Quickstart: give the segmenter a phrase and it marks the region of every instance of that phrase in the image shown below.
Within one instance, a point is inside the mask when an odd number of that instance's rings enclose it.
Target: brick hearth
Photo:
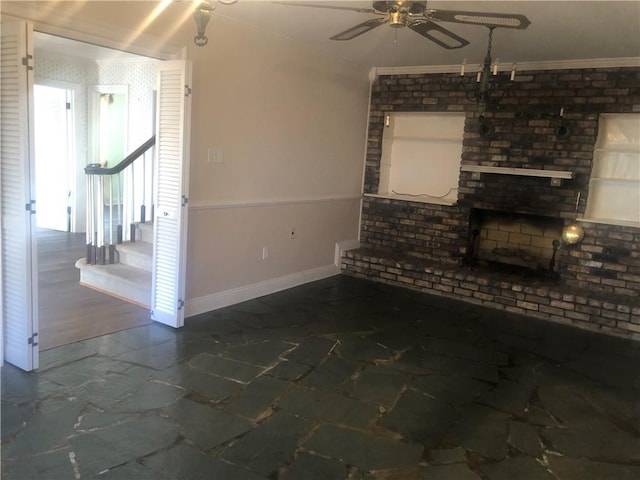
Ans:
[[[640,298],[636,296],[595,294],[583,289],[570,287],[555,280],[536,277],[528,277],[515,273],[497,272],[482,268],[473,269],[467,266],[456,266],[417,259],[409,256],[402,258],[395,254],[379,249],[362,248],[346,252],[342,260],[342,267],[345,272],[356,277],[374,279],[385,283],[443,296],[514,313],[576,326],[581,328],[640,340]]]

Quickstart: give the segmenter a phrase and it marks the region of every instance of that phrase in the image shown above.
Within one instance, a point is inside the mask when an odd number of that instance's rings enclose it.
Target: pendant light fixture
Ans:
[[[496,26],[487,26],[489,30],[487,52],[478,72],[474,79],[471,77],[464,78],[466,59],[462,65],[460,74],[462,78],[461,82],[468,100],[471,102],[478,104],[480,113],[478,120],[478,133],[480,137],[486,140],[492,139],[495,132],[494,127],[485,116],[488,105],[496,109],[505,92],[503,87],[498,94],[496,94],[498,81],[500,77],[498,73],[498,60],[492,60],[492,46],[493,34]],[[516,71],[516,65],[514,62],[509,78],[512,83],[515,79]]]
[[[197,29],[197,33],[194,39],[195,46],[204,47],[208,42],[208,37],[204,34],[212,12],[216,9],[218,3],[225,5],[230,5],[236,3],[238,0],[214,0],[213,2],[207,1],[200,1],[194,10],[193,15]]]
[[[492,92],[496,87],[496,81],[499,77],[498,72],[498,60],[493,60],[491,55],[492,53],[492,43],[495,26],[489,26],[488,44],[486,56],[475,78],[475,83],[472,78],[466,83],[472,85],[466,88],[466,92],[468,100],[481,105],[484,109],[489,102],[494,99],[498,100],[502,97],[492,98]],[[510,75],[510,81],[514,81],[516,73],[516,65],[514,62]],[[463,62],[460,75],[464,78],[465,70],[465,65]]]

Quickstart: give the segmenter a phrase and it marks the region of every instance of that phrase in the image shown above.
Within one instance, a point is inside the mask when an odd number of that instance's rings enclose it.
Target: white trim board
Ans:
[[[311,282],[331,277],[340,273],[340,269],[334,265],[330,264],[308,270],[287,275],[228,290],[210,295],[189,300],[187,300],[185,307],[185,317],[190,317],[240,303],[301,285]]]
[[[416,195],[410,194],[379,194],[367,193],[363,196],[368,197],[402,201],[448,206],[455,206],[458,202],[457,198],[454,200],[445,200],[441,198],[425,196],[417,194]]]
[[[525,176],[551,178],[572,179],[574,176],[573,172],[569,171],[550,170],[523,168],[499,167],[479,165],[462,165],[460,169],[461,171],[482,173],[497,174],[516,176]]]
[[[620,58],[586,59],[538,62],[518,62],[516,65],[516,79],[519,73],[523,73],[527,71],[576,69],[595,68],[640,67],[640,57],[624,57]],[[391,67],[374,67],[370,73],[375,77],[386,75],[413,74],[445,74],[450,73],[459,75],[461,70],[461,64],[455,65],[446,65]],[[475,72],[482,66],[478,64],[465,64],[466,72]],[[512,68],[512,64],[506,63],[498,69],[505,72],[510,72]]]
[[[333,195],[304,198],[258,199],[232,200],[210,203],[208,204],[195,202],[189,205],[189,211],[202,210],[213,210],[235,208],[264,207],[305,204],[333,202],[361,200],[361,194],[355,195]]]

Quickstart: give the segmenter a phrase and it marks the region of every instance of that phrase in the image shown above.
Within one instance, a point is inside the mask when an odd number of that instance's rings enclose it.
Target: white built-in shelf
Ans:
[[[458,202],[456,198],[446,198],[434,197],[426,195],[415,195],[387,193],[373,194],[365,192],[364,197],[372,197],[393,200],[398,200],[422,203],[426,203],[448,206],[454,205]]]
[[[463,165],[459,168],[464,172],[492,173],[496,173],[499,175],[514,175],[524,177],[562,178],[573,179],[573,172],[566,170],[537,170],[533,168],[520,168],[498,167],[491,167],[484,165]]]
[[[461,165],[461,171],[507,175],[518,176],[526,176],[556,179],[573,179],[573,172],[569,171],[532,169],[524,168],[517,168],[499,167],[476,165]]]

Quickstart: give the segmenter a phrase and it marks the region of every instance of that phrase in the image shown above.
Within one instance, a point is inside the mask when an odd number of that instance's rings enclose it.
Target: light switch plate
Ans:
[[[220,164],[224,163],[224,159],[223,150],[218,148],[209,148],[208,151],[208,163],[216,163]]]

